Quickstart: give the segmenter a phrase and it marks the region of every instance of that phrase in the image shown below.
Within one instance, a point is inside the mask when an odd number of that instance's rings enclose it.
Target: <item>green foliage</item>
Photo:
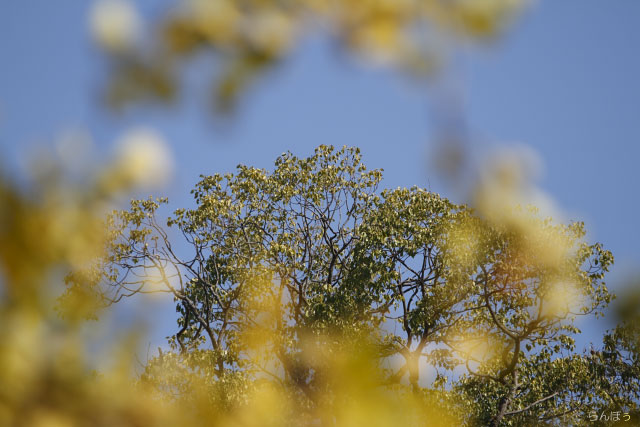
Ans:
[[[635,409],[638,393],[636,348],[624,347],[628,341],[620,329],[607,336],[602,351],[575,353],[574,336],[580,332],[573,321],[579,316],[600,314],[612,297],[602,280],[614,257],[599,244],[585,244],[583,223],[564,225],[538,218],[535,211],[516,208],[518,227],[504,226],[481,218],[470,209],[418,188],[379,191],[382,171],[366,169],[356,148],[320,146],[310,158],[299,158],[288,152],[277,158],[273,172],[240,165],[235,174],[203,176],[192,192],[196,208],[176,210],[163,226],[156,217],[165,199],[133,200],[129,210],[114,212],[110,219],[109,255],[103,266],[104,295],[112,301],[137,293],[167,292],[173,295],[179,315],[177,333],[170,338],[174,350],[152,360],[144,377],[159,390],[178,397],[188,393],[190,377],[204,376],[210,385],[212,398],[222,407],[241,400],[257,381],[275,381],[308,408],[319,407],[333,393],[327,360],[359,346],[364,336],[375,348],[374,364],[381,373],[374,387],[407,388],[445,409],[451,407],[467,424],[516,425],[585,421],[586,413],[597,408]],[[425,363],[438,372],[432,384],[424,381]],[[309,345],[325,356],[309,356]],[[613,357],[622,350],[628,359]],[[390,370],[392,360],[403,362]],[[181,234],[184,243],[174,241]]]

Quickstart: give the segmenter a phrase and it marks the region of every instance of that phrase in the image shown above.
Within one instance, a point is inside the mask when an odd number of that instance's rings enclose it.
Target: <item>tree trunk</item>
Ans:
[[[407,364],[409,372],[409,381],[413,391],[418,393],[419,389],[419,383],[418,385],[420,371],[419,368],[419,362],[420,354],[415,354],[417,353],[410,352],[407,360]]]
[[[490,427],[498,427],[507,412],[512,400],[516,393],[517,389],[519,385],[518,380],[518,371],[514,369],[513,376],[513,380],[508,392],[501,401],[498,408],[498,412],[491,420],[489,424]]]

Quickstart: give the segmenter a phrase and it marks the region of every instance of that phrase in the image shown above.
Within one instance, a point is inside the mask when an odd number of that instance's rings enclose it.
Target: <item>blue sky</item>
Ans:
[[[89,40],[86,19],[90,1],[71,0],[63,2],[29,1],[0,3],[0,151],[4,164],[17,169],[31,146],[52,143],[65,129],[87,128],[103,151],[128,127],[140,125],[155,126],[171,144],[177,163],[175,179],[164,192],[178,205],[189,204],[188,193],[201,173],[229,172],[239,163],[269,168],[277,156],[288,149],[299,155],[309,155],[317,144],[358,145],[368,166],[385,168],[385,187],[420,185],[448,194],[430,164],[429,140],[433,135],[428,104],[433,101],[433,90],[401,78],[392,72],[365,68],[342,58],[326,40],[311,40],[303,44],[291,59],[264,78],[244,100],[232,123],[216,128],[203,107],[207,100],[199,95],[210,81],[204,63],[190,68],[185,95],[176,106],[136,108],[121,115],[108,112],[97,102],[106,64]],[[543,160],[545,173],[539,185],[550,194],[570,219],[585,220],[591,241],[600,241],[616,255],[616,265],[608,281],[615,289],[632,275],[640,260],[640,227],[638,223],[640,171],[640,29],[640,2],[633,0],[545,0],[535,2],[504,38],[494,44],[462,52],[456,66],[456,81],[464,95],[466,120],[474,138],[475,152],[495,146],[521,142],[534,148]],[[139,2],[147,17],[162,14],[162,2]],[[157,338],[170,333],[164,329]]]

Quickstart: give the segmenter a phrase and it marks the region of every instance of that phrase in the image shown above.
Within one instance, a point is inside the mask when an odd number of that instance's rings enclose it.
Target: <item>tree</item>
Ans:
[[[239,404],[257,383],[274,382],[308,410],[327,404],[336,391],[330,375],[340,354],[367,347],[367,360],[375,369],[373,388],[404,389],[440,408],[450,408],[464,423],[496,425],[567,421],[582,423],[595,402],[632,411],[637,401],[638,381],[604,389],[593,382],[615,344],[609,338],[603,350],[584,355],[576,354],[573,337],[580,332],[573,322],[577,316],[600,315],[612,297],[602,280],[614,257],[599,244],[585,244],[583,223],[559,224],[538,217],[535,209],[514,208],[520,219],[515,228],[485,220],[469,208],[419,188],[379,190],[383,171],[366,169],[356,148],[319,146],[312,157],[299,158],[288,152],[277,158],[273,172],[240,165],[235,174],[203,176],[193,191],[196,208],[178,209],[162,225],[158,211],[167,199],[132,200],[130,210],[116,211],[109,218],[108,256],[93,267],[91,289],[99,289],[111,303],[138,293],[170,292],[179,314],[177,331],[170,339],[173,350],[150,361],[145,378],[164,391],[188,390],[190,375],[206,376],[213,402],[224,409]],[[70,289],[87,285],[82,275],[69,275]],[[434,380],[427,382],[421,369],[427,364],[438,371]],[[607,367],[626,377],[633,363]],[[168,368],[181,373],[167,379]],[[400,360],[399,368],[390,362]]]

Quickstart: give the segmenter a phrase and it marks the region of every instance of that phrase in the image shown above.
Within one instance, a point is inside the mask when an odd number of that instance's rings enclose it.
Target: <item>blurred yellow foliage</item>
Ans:
[[[124,0],[100,0],[95,5],[90,23],[96,40],[116,63],[107,97],[113,106],[150,96],[165,100],[173,98],[177,91],[177,68],[187,55],[203,52],[217,52],[222,65],[221,74],[215,76],[214,101],[218,109],[228,110],[250,82],[267,68],[285,58],[309,36],[319,33],[329,34],[339,47],[374,64],[388,65],[419,75],[432,72],[436,64],[442,63],[448,49],[442,41],[487,39],[499,34],[518,14],[529,0],[294,0],[290,1],[260,0],[235,1],[229,0],[183,0],[162,19],[151,24],[153,39],[148,43],[135,43],[135,36],[141,27],[131,5]]]
[[[61,278],[68,270],[87,266],[101,256],[106,238],[103,215],[111,197],[129,188],[112,188],[113,193],[105,194],[94,177],[88,177],[88,183],[80,185],[67,179],[59,168],[49,165],[34,177],[32,184],[17,185],[3,176],[0,183],[0,279],[2,294],[0,301],[0,421],[0,425],[48,426],[105,425],[153,425],[163,418],[164,409],[135,388],[131,380],[131,362],[117,364],[112,370],[98,374],[93,370],[94,362],[88,352],[89,342],[85,342],[81,329],[74,316],[62,320],[54,310],[55,301],[63,289]],[[82,299],[73,302],[71,309],[80,311],[97,309],[97,295],[87,292]],[[132,353],[126,343],[114,342],[112,348],[105,345],[107,351],[126,346],[124,353]]]

